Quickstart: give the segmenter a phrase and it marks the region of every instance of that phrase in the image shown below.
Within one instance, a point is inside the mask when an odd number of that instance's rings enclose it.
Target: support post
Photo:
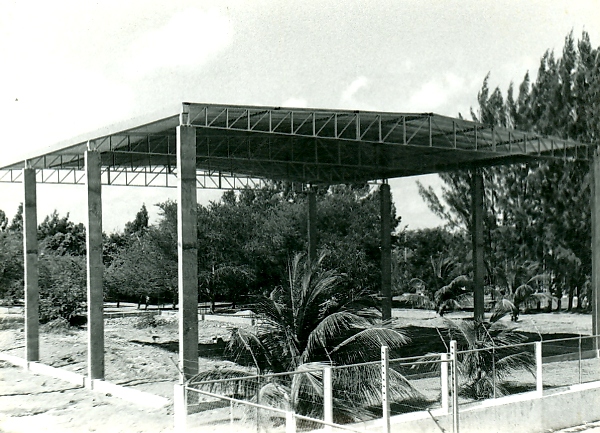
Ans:
[[[542,342],[535,342],[535,348],[536,370],[536,391],[539,397],[543,397],[543,375],[542,368],[543,364],[542,355]]]
[[[25,323],[26,357],[26,361],[39,361],[39,304],[38,261],[37,222],[36,177],[36,171],[32,168],[24,168],[23,173],[24,199],[23,214],[23,235],[24,269],[25,313]]]
[[[475,169],[472,173],[471,183],[472,205],[472,223],[471,228],[473,255],[473,274],[474,296],[474,316],[475,320],[484,320],[484,274],[485,270],[484,263],[484,240],[483,236],[484,190],[483,177],[481,169]]]
[[[451,373],[452,375],[452,401],[453,423],[453,433],[459,433],[459,421],[458,398],[459,389],[458,372],[457,349],[457,344],[455,340],[451,340],[450,343]]]
[[[182,114],[182,124],[177,127],[177,164],[178,170],[177,187],[178,249],[178,278],[179,338],[179,351],[180,383],[183,383],[198,373],[198,286],[197,236],[196,155],[196,128],[187,125],[187,114],[184,110]]]
[[[382,303],[382,319],[387,320],[391,319],[392,294],[391,293],[391,197],[389,184],[387,182],[382,184],[380,188],[381,220],[381,281]]]
[[[449,358],[447,353],[442,353],[440,358],[441,363],[440,368],[441,366],[441,407],[444,412],[448,414],[449,408],[449,385],[448,378],[449,380],[448,369],[448,362],[447,362]]]
[[[308,222],[307,220],[308,228],[308,257],[311,264],[317,259],[317,230],[316,207],[316,193],[312,186],[308,189]]]
[[[174,398],[173,402],[174,422],[174,431],[177,433],[183,433],[186,431],[187,423],[187,413],[186,390],[185,385],[181,384],[174,384]]]
[[[381,375],[382,397],[382,429],[383,433],[390,433],[391,427],[390,420],[390,416],[389,385],[388,377],[389,367],[389,352],[387,346],[381,346]]]
[[[286,415],[286,419],[285,432],[288,433],[296,433],[296,422],[295,417],[293,412],[287,410]]]
[[[87,306],[88,350],[88,378],[92,384],[94,379],[104,379],[105,370],[104,361],[103,283],[102,236],[102,214],[100,153],[88,149],[85,153],[85,161],[87,196],[87,214],[86,237],[87,263]]]
[[[591,202],[592,266],[592,276],[591,280],[592,288],[591,298],[592,308],[592,335],[600,335],[600,148],[596,147],[593,153],[593,158],[591,164]],[[600,358],[600,338],[593,338],[594,342],[594,349],[596,353]]]
[[[331,367],[327,366],[323,368],[323,384],[324,416],[324,421],[331,424],[333,423],[333,405],[332,382],[332,371]],[[331,425],[325,425],[324,429],[327,433],[332,431]]]

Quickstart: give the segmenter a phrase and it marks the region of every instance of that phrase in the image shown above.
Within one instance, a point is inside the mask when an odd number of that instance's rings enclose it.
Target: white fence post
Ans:
[[[459,433],[459,420],[458,399],[459,385],[458,381],[457,348],[457,342],[454,340],[450,340],[450,358],[452,362],[451,366],[452,370],[452,391],[453,427],[453,433]]]
[[[174,429],[176,433],[185,433],[187,426],[187,412],[186,391],[185,384],[174,384]]]
[[[294,413],[290,411],[286,411],[286,433],[296,433],[296,424],[295,420]]]
[[[448,362],[447,362],[449,358],[447,353],[442,353],[441,356],[441,407],[445,413],[449,413],[449,385],[448,378],[449,380],[448,369]]]
[[[323,368],[323,390],[324,412],[324,421],[328,423],[333,423],[333,411],[332,378],[332,371],[331,367],[327,366]],[[327,425],[325,427],[325,432],[331,432],[331,426]]]
[[[382,412],[383,432],[385,433],[389,433],[391,428],[390,419],[390,404],[388,396],[388,379],[389,359],[388,346],[381,346],[381,375],[382,397],[382,404],[383,414]]]
[[[539,396],[543,396],[543,385],[542,362],[542,341],[538,342],[535,342],[535,347],[536,369],[536,391]]]

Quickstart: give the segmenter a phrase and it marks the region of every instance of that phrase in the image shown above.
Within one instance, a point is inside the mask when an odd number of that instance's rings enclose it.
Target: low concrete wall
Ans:
[[[541,396],[534,392],[495,399],[460,407],[459,420],[459,433],[536,433],[570,427],[600,420],[600,381],[572,386],[561,391]],[[452,413],[446,414],[437,409],[431,413],[423,412],[400,415],[391,418],[392,432],[428,432],[441,431],[439,427],[452,432]],[[380,426],[380,419],[378,423],[374,422],[370,427]]]
[[[85,376],[59,368],[52,367],[38,362],[30,362],[27,369],[32,372],[37,374],[44,375],[52,377],[80,386],[85,386]]]
[[[152,408],[160,408],[170,404],[170,400],[167,398],[148,393],[97,379],[91,380],[85,376],[62,369],[37,362],[28,362],[22,358],[0,352],[0,359],[30,371],[34,373],[59,379],[104,394],[109,393],[114,396],[139,405]]]
[[[164,397],[125,387],[101,380],[95,380],[89,381],[88,385],[92,390],[103,393],[109,393],[114,396],[137,404],[143,406],[156,409],[161,408],[170,404],[170,400]]]

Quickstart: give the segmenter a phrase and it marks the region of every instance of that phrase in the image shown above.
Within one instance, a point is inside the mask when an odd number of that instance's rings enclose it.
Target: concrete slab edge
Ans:
[[[90,381],[86,376],[37,362],[29,362],[22,358],[12,355],[0,352],[0,360],[4,361],[34,373],[55,378],[61,380],[86,388],[98,393],[109,394],[126,401],[134,403],[138,405],[150,408],[157,409],[167,406],[171,403],[168,398],[126,387],[102,380],[95,379]]]

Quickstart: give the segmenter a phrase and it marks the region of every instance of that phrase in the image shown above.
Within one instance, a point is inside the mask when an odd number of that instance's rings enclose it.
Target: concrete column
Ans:
[[[382,303],[382,319],[386,320],[391,318],[391,306],[392,302],[391,287],[391,197],[389,184],[385,183],[380,186],[381,212],[381,281]]]
[[[85,161],[87,196],[87,213],[86,236],[87,262],[87,322],[88,344],[88,373],[89,379],[104,379],[105,370],[104,363],[104,338],[103,305],[103,271],[102,248],[102,213],[100,156],[99,152],[88,150],[85,154]]]
[[[472,174],[471,190],[472,198],[472,221],[471,230],[473,254],[473,272],[474,294],[474,319],[483,320],[484,316],[484,274],[485,270],[484,259],[483,217],[484,211],[484,203],[483,199],[484,195],[483,175],[480,169],[475,169]]]
[[[178,248],[179,332],[179,366],[182,373],[180,383],[190,378],[198,373],[198,292],[197,227],[196,166],[196,128],[189,126],[177,126],[177,160],[178,176],[177,180],[178,220]]]
[[[591,278],[592,290],[591,296],[592,310],[592,335],[600,335],[600,148],[595,148],[593,158],[591,165],[591,205],[592,251],[592,274]],[[594,350],[600,351],[600,343],[599,339],[594,339]]]
[[[317,230],[316,207],[316,194],[315,190],[311,187],[308,192],[308,222],[307,220],[308,228],[308,256],[311,263],[317,258]]]
[[[26,167],[23,171],[24,201],[23,212],[24,279],[25,301],[25,319],[26,361],[39,361],[39,298],[38,275],[38,253],[37,230],[36,170]]]

